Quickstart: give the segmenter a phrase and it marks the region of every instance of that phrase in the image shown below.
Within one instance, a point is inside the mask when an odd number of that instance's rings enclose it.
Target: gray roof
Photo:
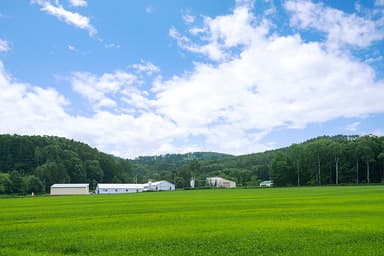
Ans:
[[[100,183],[96,186],[100,189],[129,189],[142,188],[145,186],[142,184],[114,184]]]
[[[78,188],[89,187],[89,184],[80,184],[76,183],[78,184],[54,184],[50,187],[53,188]]]

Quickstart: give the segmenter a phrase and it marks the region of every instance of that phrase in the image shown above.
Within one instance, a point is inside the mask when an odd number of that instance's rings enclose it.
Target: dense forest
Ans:
[[[0,193],[42,193],[48,191],[50,186],[55,183],[90,183],[91,188],[94,188],[97,182],[129,182],[132,180],[131,171],[131,165],[129,161],[100,152],[96,149],[90,147],[86,144],[63,138],[46,136],[30,136],[8,135],[0,135]]]
[[[151,180],[167,180],[175,183],[177,188],[188,187],[191,177],[195,178],[198,187],[206,187],[206,177],[213,176],[219,176],[236,181],[238,186],[245,187],[257,186],[260,181],[272,179],[277,186],[291,186],[341,184],[382,183],[384,178],[384,137],[370,136],[324,136],[312,139],[300,144],[295,144],[285,148],[252,154],[239,156],[210,152],[199,152],[184,154],[169,154],[157,156],[144,156],[131,160],[123,159],[103,153],[83,143],[59,137],[37,136],[0,135],[0,193],[41,193],[48,192],[51,184],[58,183],[89,183],[92,190],[98,182],[113,183],[141,183]]]

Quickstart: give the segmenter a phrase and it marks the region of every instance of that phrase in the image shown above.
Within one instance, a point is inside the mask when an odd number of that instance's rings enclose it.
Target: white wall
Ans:
[[[56,188],[51,188],[50,194],[53,195],[76,195],[89,194],[89,190],[88,187],[83,187],[65,188],[60,187]]]

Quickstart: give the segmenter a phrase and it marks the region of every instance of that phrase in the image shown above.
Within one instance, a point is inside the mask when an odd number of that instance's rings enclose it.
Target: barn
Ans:
[[[89,184],[53,184],[50,188],[50,194],[53,195],[82,195],[89,194]]]
[[[143,192],[144,190],[144,185],[142,184],[114,184],[98,183],[96,187],[95,193],[98,194],[115,194],[128,193],[132,193]]]
[[[209,186],[213,187],[232,188],[236,188],[236,183],[233,181],[229,180],[219,177],[210,177],[206,179]]]
[[[165,180],[160,180],[162,181],[151,182],[147,182],[149,183],[144,184],[144,190],[147,191],[170,191],[175,190],[175,186],[174,184],[169,182]]]

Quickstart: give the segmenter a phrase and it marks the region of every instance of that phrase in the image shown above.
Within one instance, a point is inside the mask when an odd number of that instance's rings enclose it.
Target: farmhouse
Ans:
[[[50,194],[53,195],[80,195],[89,194],[89,184],[53,184],[50,189]]]
[[[236,183],[233,181],[229,180],[219,177],[208,177],[207,180],[208,185],[212,187],[232,188],[234,188],[236,187]]]
[[[149,182],[145,184],[144,185],[144,190],[147,191],[158,191],[175,190],[175,185],[167,181],[163,180],[161,181],[153,182]]]
[[[95,193],[98,194],[115,194],[128,193],[132,193],[143,192],[144,190],[144,184],[112,184],[99,183],[96,187]]]

